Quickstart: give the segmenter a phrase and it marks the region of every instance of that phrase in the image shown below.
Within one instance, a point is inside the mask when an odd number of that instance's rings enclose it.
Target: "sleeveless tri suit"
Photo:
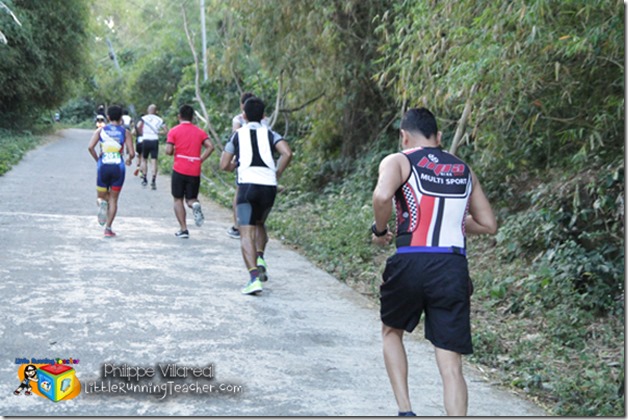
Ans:
[[[97,190],[102,191],[106,191],[109,189],[116,191],[120,191],[124,182],[125,176],[125,165],[123,157],[123,153],[126,131],[124,127],[116,125],[110,124],[103,127],[100,134],[99,142],[101,149],[101,154],[98,160],[97,167]]]
[[[380,289],[382,322],[391,327],[413,331],[425,311],[425,336],[437,347],[465,354],[472,353],[469,313],[469,300],[472,288],[468,273],[465,247],[466,243],[464,223],[472,190],[472,180],[470,168],[461,160],[439,148],[415,148],[403,152],[411,166],[409,177],[396,192],[394,197],[397,231],[396,241],[397,253],[388,259]]]

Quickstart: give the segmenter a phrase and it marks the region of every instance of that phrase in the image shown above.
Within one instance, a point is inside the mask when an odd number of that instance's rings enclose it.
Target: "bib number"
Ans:
[[[105,164],[120,164],[121,162],[121,158],[120,153],[116,152],[105,152],[103,155],[102,159],[102,163]]]

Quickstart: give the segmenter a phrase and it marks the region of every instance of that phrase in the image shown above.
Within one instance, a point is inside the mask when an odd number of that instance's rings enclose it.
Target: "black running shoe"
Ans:
[[[234,239],[240,239],[240,233],[238,229],[233,226],[227,231],[228,236],[229,236]]]
[[[175,235],[176,237],[181,238],[185,238],[185,239],[189,238],[189,231],[187,230],[181,230],[175,233]]]

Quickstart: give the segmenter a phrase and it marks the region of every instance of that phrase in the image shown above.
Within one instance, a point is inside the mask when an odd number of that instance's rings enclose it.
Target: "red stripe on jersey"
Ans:
[[[419,205],[419,224],[417,229],[412,236],[411,246],[427,246],[427,239],[431,223],[434,213],[434,206],[436,197],[433,196],[423,195]]]

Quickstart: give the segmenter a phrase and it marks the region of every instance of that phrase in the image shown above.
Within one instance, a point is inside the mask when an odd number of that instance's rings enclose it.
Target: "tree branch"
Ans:
[[[282,92],[282,87],[283,71],[281,71],[279,75],[278,85],[276,98],[276,102],[275,109],[272,114],[270,120],[270,127],[272,130],[272,128],[275,124],[280,111],[279,110],[281,102]]]
[[[477,83],[474,83],[470,91],[461,117],[458,124],[449,152],[450,153],[455,155],[456,152],[463,138],[464,130],[468,118],[471,112],[472,104],[472,99],[477,89]]]
[[[303,104],[297,107],[291,108],[286,109],[286,108],[279,109],[279,112],[286,113],[290,113],[298,111],[302,109],[321,98],[326,95],[324,91],[321,94],[309,100]]]
[[[181,4],[185,34],[193,56],[195,67],[195,99],[200,105],[206,130],[209,130],[211,139],[214,144],[215,148],[221,151],[223,150],[222,146],[220,143],[220,138],[211,123],[206,106],[201,96],[200,85],[200,76],[198,55],[195,50],[193,42],[188,28],[187,15],[185,9],[184,4]]]

